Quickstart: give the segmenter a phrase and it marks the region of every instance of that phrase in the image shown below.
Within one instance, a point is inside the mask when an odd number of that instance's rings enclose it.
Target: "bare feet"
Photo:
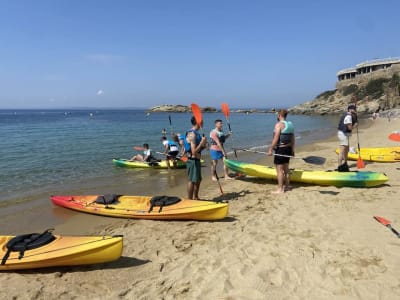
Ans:
[[[224,179],[227,180],[233,180],[236,179],[229,176],[229,175],[225,175]]]
[[[282,194],[286,191],[282,190],[275,190],[277,191],[272,191],[271,194]]]

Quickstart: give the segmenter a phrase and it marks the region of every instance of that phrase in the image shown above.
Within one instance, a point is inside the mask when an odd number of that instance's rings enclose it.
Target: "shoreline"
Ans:
[[[108,264],[89,266],[57,268],[13,273],[4,271],[0,280],[3,287],[0,294],[3,298],[113,299],[289,299],[355,299],[399,298],[400,272],[399,268],[400,258],[398,238],[389,230],[374,220],[372,215],[382,216],[392,221],[395,228],[400,228],[400,204],[397,200],[400,163],[366,163],[365,171],[381,171],[389,176],[389,182],[380,188],[353,188],[296,184],[292,190],[281,195],[271,195],[277,182],[249,177],[226,182],[222,180],[225,201],[229,202],[229,218],[218,222],[174,221],[159,221],[106,218],[77,213],[63,224],[56,226],[55,234],[70,234],[73,227],[83,233],[99,235],[124,234],[123,258]],[[391,120],[379,119],[360,129],[360,146],[365,147],[373,145],[400,146],[387,139],[387,135],[400,127],[400,119]],[[328,158],[323,169],[336,168],[337,156],[334,151],[338,143],[334,136],[324,140],[296,148],[298,156],[316,155]],[[202,198],[212,199],[220,197],[217,183],[204,179],[200,192]],[[313,169],[314,165],[307,165],[301,160],[292,160],[291,167]],[[357,143],[354,134],[350,143]],[[203,169],[203,174],[209,173],[208,167]],[[215,184],[215,188],[205,188],[210,184]]]

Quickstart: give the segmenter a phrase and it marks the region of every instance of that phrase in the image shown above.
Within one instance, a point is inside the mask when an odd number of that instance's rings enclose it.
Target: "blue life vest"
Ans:
[[[217,145],[217,144],[213,138],[212,139],[211,133],[214,132],[216,133],[216,135],[218,138],[221,144],[224,144],[225,142],[225,135],[224,133],[219,131],[215,129],[213,129],[210,134],[211,142],[210,140],[211,145]]]
[[[187,140],[187,136],[189,132],[194,132],[196,136],[196,140],[195,141],[197,147],[200,144],[202,137],[199,132],[193,129],[190,130],[186,131],[184,142],[185,152],[192,154],[191,151],[191,146],[189,142]],[[200,151],[197,153],[201,153],[201,149]]]
[[[173,141],[167,140],[168,144],[168,149],[171,151],[179,151],[178,145]]]
[[[282,146],[291,144],[294,133],[294,127],[291,121],[281,121],[285,124],[285,128],[282,130],[281,130],[277,146]]]
[[[347,112],[343,114],[340,119],[338,126],[338,130],[343,132],[344,133],[350,133],[353,131],[349,129],[347,125],[349,124],[344,124],[344,120],[345,118],[348,114],[348,112]],[[352,125],[353,123],[353,117],[352,119]]]

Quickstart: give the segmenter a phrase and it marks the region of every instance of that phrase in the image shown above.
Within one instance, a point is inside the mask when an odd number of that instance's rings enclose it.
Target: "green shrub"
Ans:
[[[323,98],[325,99],[333,95],[334,93],[335,95],[336,89],[334,90],[329,90],[322,93],[317,96],[317,98]]]
[[[395,88],[399,86],[400,84],[400,78],[399,74],[395,73],[392,77],[389,83],[389,87],[391,88]]]
[[[343,96],[346,96],[352,94],[357,94],[358,92],[358,86],[355,84],[351,84],[351,85],[344,87],[342,92]]]
[[[365,87],[366,94],[372,98],[373,99],[379,98],[379,97],[383,95],[384,91],[384,84],[389,81],[388,79],[384,78],[377,78],[379,79],[374,79],[369,81]]]

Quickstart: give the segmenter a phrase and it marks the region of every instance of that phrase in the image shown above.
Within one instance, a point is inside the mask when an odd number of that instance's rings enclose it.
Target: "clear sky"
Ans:
[[[189,104],[194,101],[201,106],[216,106],[225,101],[232,107],[275,107],[292,106],[312,99],[322,92],[335,88],[337,71],[370,59],[400,56],[399,19],[400,0],[369,1],[283,0],[279,1],[191,0],[172,1],[168,0],[116,1],[88,0],[0,0],[0,108],[126,107],[148,107],[161,104]]]

